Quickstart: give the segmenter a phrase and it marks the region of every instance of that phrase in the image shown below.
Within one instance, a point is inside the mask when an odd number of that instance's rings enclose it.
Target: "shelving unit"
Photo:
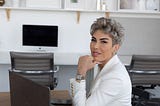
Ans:
[[[75,13],[77,16],[77,23],[81,22],[80,21],[80,17],[81,13],[103,13],[107,16],[105,17],[117,17],[132,18],[158,18],[159,20],[160,16],[160,12],[154,11],[117,11],[119,10],[115,11],[105,11],[89,10],[82,10],[78,9],[80,10],[76,9],[78,10],[74,9],[75,10],[71,9],[60,9],[44,8],[34,8],[18,7],[0,7],[0,9],[4,9],[6,12],[7,19],[9,22],[10,16],[10,14],[11,10],[15,10],[22,11],[20,10],[31,11],[53,11],[54,13],[54,11],[58,12],[56,11],[61,12],[75,12]]]
[[[142,10],[135,10],[129,9],[131,10],[125,9],[118,9],[120,4],[120,0],[114,0],[113,2],[115,2],[116,1],[117,5],[116,4],[117,8],[116,10],[97,10],[99,11],[95,10],[91,10],[79,9],[61,9],[61,6],[59,9],[55,8],[39,7],[30,7],[24,6],[24,2],[23,5],[22,7],[22,5],[18,7],[18,5],[16,6],[13,5],[13,3],[9,3],[11,4],[7,6],[8,5],[1,6],[0,9],[4,9],[6,11],[6,15],[8,22],[10,19],[10,14],[11,10],[15,10],[22,11],[20,10],[27,11],[51,11],[55,12],[53,11],[64,12],[75,12],[75,13],[77,16],[77,23],[81,22],[80,21],[81,12],[82,13],[104,13],[106,17],[115,17],[132,18],[158,18],[159,20],[160,16],[160,11],[156,11]],[[62,2],[63,1],[59,2],[62,3]]]

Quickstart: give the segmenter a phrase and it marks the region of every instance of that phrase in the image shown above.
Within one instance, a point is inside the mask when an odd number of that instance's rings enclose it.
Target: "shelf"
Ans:
[[[118,17],[131,18],[153,18],[160,19],[160,12],[148,12],[142,11],[144,12],[139,12],[131,11],[129,12],[125,11],[127,12],[123,11],[117,11],[115,12],[111,12],[110,17]]]
[[[137,11],[139,12],[135,11],[105,11],[89,10],[84,10],[76,9],[78,10],[72,9],[62,9],[46,8],[32,8],[16,7],[0,7],[0,9],[4,9],[15,10],[24,10],[29,11],[27,10],[32,11],[51,11],[66,12],[80,12],[76,14],[79,15],[81,13],[110,13],[110,17],[117,17],[132,18],[160,18],[160,12],[154,11]]]
[[[52,11],[65,12],[78,12],[76,11],[84,12],[97,13],[102,13],[107,12],[109,11],[105,11],[91,10],[77,9],[62,9],[48,8],[35,8],[37,7],[33,8],[19,7],[0,7],[0,9],[6,9],[19,10],[25,10],[38,11]]]

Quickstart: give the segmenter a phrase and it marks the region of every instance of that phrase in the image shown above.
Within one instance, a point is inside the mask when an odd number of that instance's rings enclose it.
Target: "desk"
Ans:
[[[55,90],[51,91],[51,100],[52,98],[55,99],[53,98],[60,99],[66,99],[70,98],[69,93],[68,91],[64,90],[56,90],[54,91]],[[0,106],[11,106],[10,101],[10,93],[8,92],[0,92]],[[70,105],[56,105],[59,106],[72,106]],[[55,96],[52,96],[53,95]]]
[[[77,65],[78,58],[82,55],[87,54],[89,53],[82,53],[84,52],[80,53],[59,53],[53,52],[54,54],[54,64],[57,65]],[[11,63],[10,60],[10,56],[9,51],[0,51],[0,64],[10,64]],[[35,52],[34,50],[33,52]]]
[[[10,93],[8,92],[4,92],[2,93],[1,91],[0,96],[0,106],[11,106],[10,101]]]
[[[53,52],[54,54],[54,64],[57,65],[77,65],[77,62],[80,56],[88,54],[91,54],[88,52],[83,52],[79,53],[75,52],[76,53],[72,52],[71,53],[69,52]],[[9,51],[0,51],[0,64],[10,64],[10,56]],[[129,64],[130,64],[131,59],[132,55],[133,54],[129,55],[131,54],[128,55],[124,54],[118,54],[119,57],[122,62],[122,63]],[[35,52],[34,50],[33,52]]]

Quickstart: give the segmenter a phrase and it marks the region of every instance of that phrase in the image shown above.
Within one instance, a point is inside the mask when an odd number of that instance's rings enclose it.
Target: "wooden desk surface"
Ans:
[[[10,101],[10,93],[8,92],[1,92],[0,95],[0,106],[11,106]]]
[[[54,90],[52,91],[51,92],[51,99],[55,99],[53,98],[58,99],[70,99],[69,92],[66,90]],[[8,92],[0,92],[0,106],[11,106],[10,101],[10,93]],[[60,106],[73,106],[71,105],[57,105]]]

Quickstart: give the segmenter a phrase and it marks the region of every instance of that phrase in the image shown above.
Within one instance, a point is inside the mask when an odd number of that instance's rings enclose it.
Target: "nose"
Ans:
[[[97,41],[94,45],[94,47],[95,49],[99,48],[99,43]]]

